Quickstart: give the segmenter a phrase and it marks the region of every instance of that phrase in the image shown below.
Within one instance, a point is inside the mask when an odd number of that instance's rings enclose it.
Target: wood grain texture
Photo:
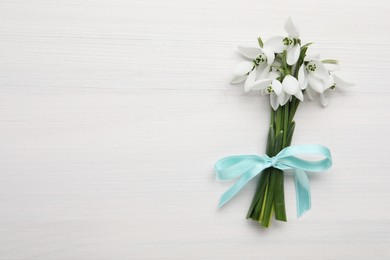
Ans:
[[[319,259],[390,259],[390,227],[389,101],[390,95],[389,13],[390,3],[386,0],[341,1],[337,0],[303,1],[179,1],[101,0],[97,1],[1,0],[0,8],[0,260],[50,259]],[[295,197],[291,175],[285,178],[288,223],[276,223],[267,231],[245,218],[255,186],[252,182],[224,208],[217,210],[217,199],[230,184],[216,181],[213,175],[213,165],[220,157],[238,154],[264,153],[269,112],[268,100],[256,94],[244,94],[242,87],[229,85],[232,67],[240,60],[235,45],[253,43],[259,34],[265,38],[282,33],[284,19],[291,15],[300,26],[303,41],[314,41],[323,58],[334,58],[342,61],[342,69],[359,83],[349,92],[335,95],[330,106],[324,110],[315,102],[302,104],[296,118],[297,126],[293,144],[320,143],[332,148],[334,167],[325,174],[311,175],[313,209],[298,221],[295,216]]]

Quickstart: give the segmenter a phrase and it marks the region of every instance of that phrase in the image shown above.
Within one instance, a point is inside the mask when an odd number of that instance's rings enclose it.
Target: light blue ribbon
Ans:
[[[300,217],[311,208],[311,202],[309,180],[305,171],[316,172],[321,172],[330,168],[332,164],[331,154],[329,149],[321,145],[296,145],[287,147],[282,150],[275,156],[271,158],[266,155],[263,156],[251,155],[229,156],[221,159],[216,163],[215,168],[217,177],[222,180],[231,180],[240,177],[237,182],[226,191],[220,198],[219,207],[223,205],[233,197],[252,179],[259,174],[265,169],[272,167],[282,170],[294,169],[294,179],[296,192],[297,212],[298,218]],[[318,156],[324,157],[323,159],[311,161],[298,158],[299,155]]]

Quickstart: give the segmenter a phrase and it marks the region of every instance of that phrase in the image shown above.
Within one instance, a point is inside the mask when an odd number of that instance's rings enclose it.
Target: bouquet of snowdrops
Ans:
[[[316,172],[327,170],[332,164],[330,150],[321,145],[303,145],[291,146],[295,126],[294,117],[300,103],[307,99],[312,100],[319,96],[320,103],[324,106],[328,105],[333,91],[354,85],[337,76],[338,65],[336,60],[321,60],[319,55],[311,50],[312,43],[302,44],[299,31],[292,19],[288,18],[283,26],[288,36],[276,36],[264,41],[258,36],[257,41],[258,47],[250,47],[238,46],[238,50],[247,60],[240,63],[234,70],[233,84],[244,83],[244,91],[258,91],[263,95],[269,95],[271,109],[270,124],[265,156],[251,155],[230,156],[219,160],[215,166],[217,177],[223,180],[231,180],[239,177],[238,181],[227,191],[222,195],[219,206],[223,205],[229,200],[255,176],[260,175],[255,193],[246,218],[260,222],[262,226],[269,227],[273,213],[276,220],[287,221],[285,206],[284,189],[284,170],[292,169],[294,174],[297,202],[298,218],[311,208],[309,181],[305,171]],[[303,155],[320,155],[323,159],[316,161],[308,161],[299,157]]]

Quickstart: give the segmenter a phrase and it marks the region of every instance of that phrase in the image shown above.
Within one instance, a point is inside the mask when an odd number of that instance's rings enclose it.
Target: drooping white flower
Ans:
[[[258,66],[257,70],[261,71],[257,74],[256,80],[252,83],[251,83],[249,87],[245,86],[245,91],[254,90],[258,90],[264,95],[270,94],[270,102],[273,109],[275,110],[279,107],[277,106],[286,104],[289,98],[283,91],[282,83],[277,80],[282,74],[277,70],[268,66],[267,68],[263,69],[259,66]],[[255,72],[251,72],[248,78],[253,77],[249,80],[253,81]]]
[[[282,83],[280,83],[280,81],[276,79],[275,78],[272,82],[271,87],[270,85],[266,92],[270,94],[270,102],[271,106],[275,111],[279,107],[280,103],[279,97],[282,96],[284,97],[284,93],[282,87]]]
[[[249,87],[252,82],[253,84],[254,75],[249,76],[252,71],[259,67],[263,69],[267,69],[267,65],[271,65],[275,59],[275,55],[270,49],[265,46],[263,48],[257,47],[250,47],[238,46],[240,53],[247,58],[252,61],[246,61],[239,63],[233,71],[234,77],[231,83],[234,84],[246,81],[245,86]]]
[[[329,77],[329,73],[325,66],[318,60],[310,60],[303,63],[299,69],[298,73],[298,77],[299,83],[302,89],[310,88],[316,92],[321,93],[327,88],[327,84],[330,79]]]
[[[282,82],[283,90],[285,93],[292,96],[293,95],[301,101],[303,101],[303,93],[301,88],[300,87],[298,80],[294,77],[290,75],[286,75],[283,80]]]
[[[285,23],[284,28],[288,35],[288,37],[277,36],[271,38],[265,43],[273,52],[278,53],[282,53],[285,49],[287,53],[286,60],[287,64],[291,65],[295,64],[298,60],[300,55],[300,45],[299,32],[298,28],[293,21],[290,16]]]
[[[257,68],[253,71],[249,75],[244,87],[246,93],[247,92],[251,90],[260,90],[262,94],[265,94],[265,91],[267,87],[269,87],[273,79],[280,77],[280,72],[273,69],[268,65],[264,64],[257,66]]]
[[[287,32],[289,37],[284,39],[284,44],[287,45],[287,59],[286,57],[287,64],[291,65],[295,64],[298,60],[300,55],[300,47],[299,32],[298,28],[294,23],[291,17],[290,17],[286,20],[284,28],[286,32]]]
[[[275,79],[271,82],[273,83],[267,88],[267,93],[270,94],[270,101],[271,107],[275,110],[277,110],[278,107],[281,106],[285,105],[289,100],[291,96],[283,91],[283,85],[279,80]]]
[[[328,87],[323,93],[320,93],[320,101],[321,105],[325,107],[325,106],[329,105],[330,101],[331,91],[332,93],[335,89],[344,90],[347,88],[351,87],[355,84],[353,82],[347,81],[345,80],[336,73],[331,73],[330,77],[330,81],[327,84],[334,83]]]
[[[281,83],[277,78],[273,79],[271,84],[265,90],[265,94],[270,94],[270,101],[271,107],[275,110],[280,106],[284,106],[291,98],[293,96],[297,97],[299,100],[303,101],[303,93],[299,86],[297,79],[287,74]]]

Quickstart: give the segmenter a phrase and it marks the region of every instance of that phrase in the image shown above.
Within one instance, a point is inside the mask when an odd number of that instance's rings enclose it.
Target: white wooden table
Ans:
[[[0,260],[53,259],[316,259],[390,259],[390,225],[390,142],[389,131],[390,65],[389,0],[340,1],[336,0],[305,1],[206,1],[68,0],[1,0],[0,9]],[[311,174],[313,209],[300,219],[296,219],[293,180],[288,175],[285,182],[288,223],[275,223],[267,231],[245,218],[256,184],[252,182],[233,200],[219,211],[216,206],[219,197],[231,184],[215,181],[212,164],[225,155],[264,153],[269,115],[268,100],[256,93],[244,94],[242,86],[229,85],[232,69],[241,59],[236,49],[237,44],[254,44],[259,34],[264,38],[283,33],[284,19],[291,15],[299,25],[303,42],[314,41],[323,58],[334,58],[341,61],[343,70],[358,83],[350,92],[335,95],[330,106],[324,110],[315,102],[302,104],[296,117],[297,127],[293,142],[297,144],[320,143],[332,149],[334,165],[326,174]]]

